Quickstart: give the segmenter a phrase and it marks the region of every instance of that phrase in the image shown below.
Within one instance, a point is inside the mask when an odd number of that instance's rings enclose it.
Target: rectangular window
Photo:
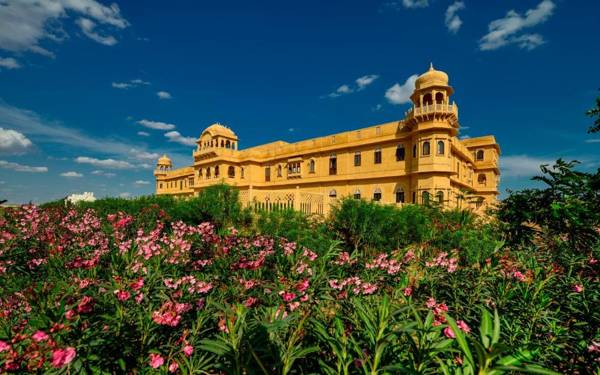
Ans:
[[[413,145],[412,154],[412,156],[413,158],[417,156],[417,145]]]
[[[355,152],[354,159],[354,166],[361,166],[361,153],[359,152]]]
[[[337,173],[337,159],[335,155],[333,155],[330,157],[329,164],[329,174],[332,175],[336,175]]]
[[[268,182],[272,179],[271,178],[270,167],[266,167],[265,170],[265,181]]]
[[[401,161],[405,160],[405,148],[402,146],[398,146],[396,150],[396,159],[397,161]]]
[[[382,158],[381,149],[376,149],[374,155],[374,163],[377,164],[381,164],[382,160]]]
[[[404,191],[396,191],[396,203],[404,203],[405,200]]]
[[[417,203],[416,200],[416,194],[414,191],[412,194],[412,203],[416,204]]]
[[[375,192],[373,196],[373,200],[376,201],[380,201],[382,197],[382,193],[380,192]]]

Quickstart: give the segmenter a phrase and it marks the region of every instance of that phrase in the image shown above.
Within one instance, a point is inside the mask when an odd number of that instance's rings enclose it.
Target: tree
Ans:
[[[600,132],[600,97],[599,97],[597,98],[596,99],[596,107],[591,109],[586,112],[586,115],[592,118],[595,118],[594,125],[592,126],[588,129],[588,133],[593,133]]]

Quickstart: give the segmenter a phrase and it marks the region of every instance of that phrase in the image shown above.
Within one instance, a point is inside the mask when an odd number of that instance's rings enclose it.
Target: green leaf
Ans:
[[[481,340],[485,348],[488,349],[490,346],[490,340],[492,337],[492,327],[491,316],[488,310],[482,307],[482,314],[480,328],[480,334]]]
[[[450,326],[456,337],[456,339],[467,360],[472,367],[475,367],[474,359],[465,337],[462,331],[457,325],[453,318],[447,315],[446,314],[446,318]]]
[[[501,327],[499,315],[497,309],[495,309],[494,312],[494,323],[492,341],[492,345],[494,345],[499,342],[500,336],[500,331]]]

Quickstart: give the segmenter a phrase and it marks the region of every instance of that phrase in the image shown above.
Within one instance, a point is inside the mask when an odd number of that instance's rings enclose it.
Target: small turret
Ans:
[[[154,172],[155,177],[156,176],[165,174],[172,169],[172,162],[170,158],[165,154],[163,156],[158,159],[156,168]]]

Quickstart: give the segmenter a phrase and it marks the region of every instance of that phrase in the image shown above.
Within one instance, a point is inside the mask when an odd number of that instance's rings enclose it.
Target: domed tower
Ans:
[[[169,159],[166,154],[162,156],[158,159],[156,168],[153,174],[157,177],[166,175],[166,173],[172,169],[172,162],[170,158]]]
[[[415,89],[411,97],[413,104],[413,108],[407,112],[407,123],[411,128],[421,122],[434,121],[439,123],[441,121],[445,122],[454,129],[458,129],[458,109],[456,104],[450,102],[450,96],[454,93],[453,89],[449,84],[449,80],[448,76],[445,72],[436,70],[431,63],[429,70],[418,77],[415,83]]]

